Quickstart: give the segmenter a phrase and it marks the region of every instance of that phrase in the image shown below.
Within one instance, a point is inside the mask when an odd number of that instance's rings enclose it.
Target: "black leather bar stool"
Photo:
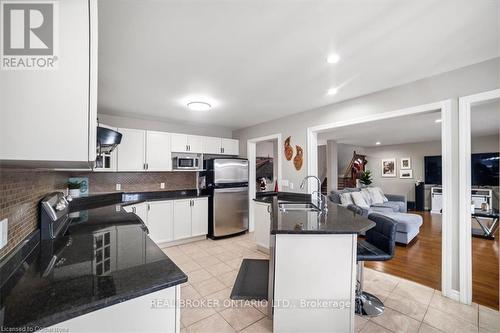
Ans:
[[[364,261],[386,261],[393,258],[395,250],[395,245],[396,221],[386,216],[376,213],[372,213],[367,217],[376,223],[376,226],[366,232],[365,239],[358,240],[357,247],[358,281],[356,291],[356,305],[355,310],[356,314],[366,316],[377,316],[382,314],[384,310],[384,305],[380,299],[369,293],[363,291],[363,279]]]
[[[362,208],[359,207],[353,204],[349,204],[347,207],[347,209],[355,213],[355,214],[362,215],[363,215],[363,211]]]

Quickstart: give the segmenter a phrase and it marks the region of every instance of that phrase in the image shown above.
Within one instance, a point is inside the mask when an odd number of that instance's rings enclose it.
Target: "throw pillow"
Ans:
[[[354,204],[362,208],[369,209],[369,205],[365,200],[363,194],[360,192],[352,192],[351,195],[352,201],[353,199]]]
[[[389,201],[380,187],[373,187],[373,188],[378,190],[380,193],[383,199],[383,202],[387,202]]]
[[[347,193],[343,193],[339,194],[340,200],[342,206],[348,206],[349,204],[353,204],[352,198],[351,197],[351,193],[349,192],[345,192]]]
[[[371,205],[373,203],[372,200],[370,192],[369,193],[368,188],[364,188],[360,191],[365,200],[368,205]]]
[[[375,204],[379,205],[384,203],[384,198],[379,188],[369,188],[367,189],[370,195],[371,200],[371,204]]]

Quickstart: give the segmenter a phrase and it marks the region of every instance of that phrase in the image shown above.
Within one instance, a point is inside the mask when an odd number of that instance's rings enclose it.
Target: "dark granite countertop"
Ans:
[[[83,203],[80,199],[78,212],[73,208],[70,225],[64,236],[54,241],[39,242],[39,233],[34,233],[31,239],[9,257],[10,261],[0,267],[2,275],[0,291],[0,327],[46,327],[121,302],[186,282],[188,277],[163,252],[147,235],[139,218],[134,214],[125,212],[119,204],[109,204],[112,198],[100,201],[105,206],[86,210],[82,208]],[[56,255],[55,263],[51,269],[49,262]],[[10,270],[16,262],[16,256],[18,264],[16,270]],[[95,207],[95,202],[90,206]]]
[[[286,202],[312,202],[303,199],[304,197],[297,196],[295,201],[291,195],[278,195],[272,197],[272,213],[271,234],[358,234],[374,227],[375,223],[365,217],[360,216],[345,208],[328,201],[328,212],[323,214],[315,211],[280,211],[279,207],[279,203]]]
[[[271,204],[273,202],[273,198],[277,198],[279,202],[311,202],[311,195],[306,193],[284,192],[257,192],[254,201],[258,202],[269,203]]]

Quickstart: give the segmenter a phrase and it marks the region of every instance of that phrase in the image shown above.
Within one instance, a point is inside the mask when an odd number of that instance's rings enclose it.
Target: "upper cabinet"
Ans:
[[[171,134],[163,132],[147,131],[146,134],[146,171],[172,171],[172,161],[170,149],[171,143]]]
[[[239,151],[239,142],[238,140],[222,138],[210,137],[203,137],[203,153],[206,154],[230,155],[238,155]]]
[[[202,153],[202,148],[203,144],[202,143],[203,141],[201,136],[173,133],[175,134],[171,134],[171,152],[198,153]]]
[[[134,129],[118,128],[118,130],[122,135],[122,140],[117,149],[117,171],[126,171],[130,172],[137,171],[172,171],[170,147],[171,138],[169,133],[162,132],[148,131]]]
[[[54,8],[54,17],[56,21],[53,26],[53,40],[58,40],[59,47],[54,49],[56,53],[44,58],[56,59],[52,68],[32,69],[34,68],[1,70],[0,81],[0,159],[4,164],[28,165],[38,167],[73,168],[91,168],[96,152],[97,100],[97,0],[66,0],[57,2],[58,11]],[[49,26],[45,31],[50,34],[52,30]]]

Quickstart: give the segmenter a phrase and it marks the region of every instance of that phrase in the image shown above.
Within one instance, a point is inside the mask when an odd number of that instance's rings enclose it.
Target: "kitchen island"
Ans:
[[[300,198],[283,195],[272,197],[271,209],[269,287],[269,299],[273,301],[269,312],[273,317],[273,328],[275,332],[354,332],[354,313],[356,278],[356,259],[357,235],[375,226],[375,223],[331,202],[328,203],[328,212],[320,212],[306,197]]]

